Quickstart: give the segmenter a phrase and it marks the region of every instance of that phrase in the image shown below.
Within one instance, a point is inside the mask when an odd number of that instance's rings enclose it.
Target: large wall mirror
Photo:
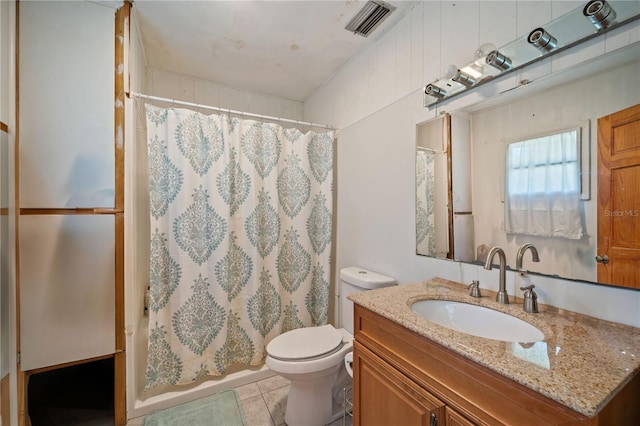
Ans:
[[[634,114],[633,107],[640,104],[640,43],[636,43],[616,53],[602,57],[582,67],[547,77],[459,111],[453,111],[416,126],[416,254],[483,264],[489,247],[500,246],[505,250],[508,266],[515,267],[517,249],[524,243],[533,243],[540,254],[540,263],[533,263],[527,255],[524,266],[529,272],[640,289],[640,261],[627,255],[640,249],[640,188],[640,151],[640,112]],[[564,189],[534,189],[538,192],[572,192],[573,202],[570,207],[561,208],[557,200],[541,208],[532,204],[525,208],[550,215],[551,229],[543,232],[512,225],[511,220],[525,220],[513,213],[513,205],[524,198],[533,199],[534,195],[523,195],[524,189],[508,189],[508,176],[521,173],[521,160],[513,160],[515,153],[522,159],[524,142],[546,151],[544,160],[536,159],[540,171],[558,167],[561,157],[571,157],[578,178]],[[603,153],[613,154],[617,152],[625,158],[621,166],[603,166]],[[564,137],[574,138],[564,144],[566,153],[548,153]],[[569,220],[575,225],[571,232],[565,232]],[[423,208],[421,198],[433,203]],[[423,235],[433,238],[432,242],[419,239]],[[611,198],[606,205],[603,196]],[[566,210],[573,211],[569,219]],[[510,155],[512,164],[506,164]],[[433,188],[424,188],[430,182]],[[523,209],[521,202],[516,209]],[[609,137],[619,138],[612,142]]]

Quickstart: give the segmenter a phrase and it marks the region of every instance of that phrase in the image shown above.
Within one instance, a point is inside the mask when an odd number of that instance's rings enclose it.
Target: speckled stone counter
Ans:
[[[562,310],[546,305],[539,305],[539,314],[524,313],[520,299],[508,305],[501,305],[495,302],[495,293],[483,290],[483,298],[470,298],[466,285],[438,278],[434,278],[425,282],[384,288],[350,295],[349,299],[358,304],[484,366],[579,412],[590,417],[595,416],[620,389],[640,372],[640,329]],[[434,299],[458,301],[485,306],[514,316],[526,321],[540,329],[545,335],[545,341],[525,344],[492,340],[474,336],[443,327],[424,319],[410,309],[412,303],[426,299]]]

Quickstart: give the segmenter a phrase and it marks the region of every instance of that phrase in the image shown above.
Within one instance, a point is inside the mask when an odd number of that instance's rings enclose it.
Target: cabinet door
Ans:
[[[354,343],[354,425],[364,425],[368,426],[417,425],[427,426],[435,424],[439,421],[444,425],[444,404],[432,395],[358,343]]]
[[[476,425],[458,413],[454,410],[447,406],[445,410],[445,416],[446,420],[445,422],[446,426],[474,426]]]

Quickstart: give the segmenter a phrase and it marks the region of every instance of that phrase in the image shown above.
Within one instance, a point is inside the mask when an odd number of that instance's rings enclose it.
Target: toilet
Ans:
[[[341,321],[343,328],[337,329],[330,324],[321,326],[296,329],[276,337],[266,347],[267,354],[266,364],[270,369],[291,382],[285,412],[285,421],[288,426],[318,426],[330,424],[343,415],[343,388],[351,386],[352,379],[345,369],[345,356],[352,352],[353,330],[353,303],[346,298],[350,294],[395,285],[397,281],[389,277],[357,267],[348,267],[340,270],[340,291]]]

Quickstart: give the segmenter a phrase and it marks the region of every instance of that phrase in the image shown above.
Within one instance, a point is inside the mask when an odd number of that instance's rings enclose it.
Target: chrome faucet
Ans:
[[[524,291],[523,299],[524,297],[524,311],[528,313],[538,313],[537,296],[533,288],[535,287],[529,280],[526,276],[527,270],[523,268],[523,257],[525,252],[530,249],[532,253],[532,262],[540,262],[538,250],[530,243],[524,243],[518,250],[516,258],[516,269],[529,284],[530,285],[524,286],[519,288]]]
[[[509,300],[508,295],[506,289],[506,257],[504,251],[499,247],[493,247],[489,252],[484,267],[485,269],[490,270],[492,269],[492,262],[496,252],[499,256],[499,265],[500,269],[499,280],[499,290],[496,296],[496,301],[501,304],[509,304]]]
[[[517,253],[516,260],[516,270],[522,274],[526,274],[527,271],[523,268],[523,257],[525,252],[530,249],[532,253],[532,258],[533,262],[538,262],[540,261],[537,249],[533,245],[529,243],[524,243],[519,249]]]

